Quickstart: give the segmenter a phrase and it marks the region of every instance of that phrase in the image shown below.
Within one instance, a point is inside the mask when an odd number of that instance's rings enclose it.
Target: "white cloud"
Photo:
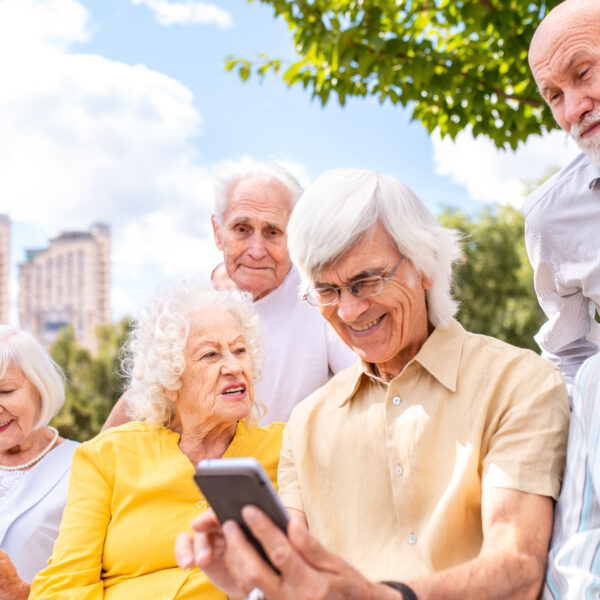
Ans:
[[[202,120],[190,91],[177,81],[140,65],[130,66],[98,56],[70,52],[72,44],[89,38],[89,15],[76,0],[5,0],[0,3],[0,53],[6,58],[0,62],[0,132],[0,185],[1,211],[18,221],[42,228],[50,237],[65,229],[85,229],[94,221],[108,222],[113,230],[113,265],[130,264],[127,276],[140,264],[159,273],[174,273],[206,243],[197,239],[207,236],[206,226],[213,204],[208,188],[209,170],[197,164],[192,138],[200,133]],[[129,311],[123,289],[129,284],[114,268],[114,296]],[[12,257],[20,263],[24,256]]]
[[[222,165],[200,164],[193,138],[201,133],[202,119],[190,90],[179,82],[142,65],[131,66],[96,55],[78,53],[73,46],[89,38],[90,16],[76,0],[0,0],[0,51],[5,58],[0,63],[0,132],[0,211],[15,221],[46,233],[49,238],[67,229],[87,229],[93,221],[108,222],[112,232],[112,318],[134,313],[162,280],[193,272],[208,273],[221,258],[213,243],[210,222],[212,203],[211,176]],[[15,241],[18,255],[11,258],[14,263],[23,261],[23,245]],[[291,168],[306,180],[306,169],[301,165],[290,163]],[[16,281],[10,282],[14,317]]]
[[[152,11],[157,22],[162,26],[201,24],[210,25],[216,25],[222,28],[229,28],[232,24],[232,19],[231,14],[227,11],[214,4],[210,4],[194,0],[188,0],[184,2],[169,2],[166,0],[132,0],[133,4],[137,5],[141,4],[145,5]]]
[[[462,131],[453,142],[450,138],[440,139],[439,133],[432,136],[436,174],[449,175],[452,181],[466,188],[472,198],[479,201],[513,205],[520,208],[530,185],[548,173],[550,169],[564,166],[580,152],[574,143],[565,132],[554,131],[543,136],[531,136],[526,143],[520,144],[516,152],[497,149],[491,141],[481,136],[474,139],[469,131]]]

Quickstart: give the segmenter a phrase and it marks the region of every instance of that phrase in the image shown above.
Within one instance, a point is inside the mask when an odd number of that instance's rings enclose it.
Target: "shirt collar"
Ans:
[[[392,381],[400,377],[412,363],[417,362],[445,387],[452,392],[456,392],[460,360],[466,332],[460,323],[453,318],[447,328],[436,328],[427,339],[416,355],[407,363],[402,371]],[[340,396],[339,407],[345,405],[355,394],[364,378],[386,385],[384,381],[373,373],[371,365],[362,361],[356,361],[347,371],[347,376],[340,385],[338,389]]]
[[[587,157],[587,160],[589,164],[589,171],[591,176],[589,180],[588,187],[591,191],[596,190],[600,188],[600,166],[598,166]]]

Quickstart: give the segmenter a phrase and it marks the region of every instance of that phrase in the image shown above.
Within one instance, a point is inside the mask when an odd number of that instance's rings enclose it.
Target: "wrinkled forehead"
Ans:
[[[600,47],[600,40],[598,36],[600,29],[600,2],[596,0],[567,0],[553,9],[542,21],[535,32],[530,44],[528,56],[530,66],[534,77],[546,68],[554,67],[557,61],[568,60],[569,53],[575,52],[580,48]]]
[[[372,274],[379,274],[402,256],[395,242],[379,220],[374,226],[368,229],[342,253],[327,263],[311,278],[313,283],[330,282],[334,280],[343,281],[358,277],[366,277]]]
[[[275,178],[259,175],[247,177],[241,180],[232,188],[224,213],[226,219],[233,217],[237,219],[244,219],[267,223],[273,222],[286,225],[290,216],[292,208],[290,193],[284,184]]]

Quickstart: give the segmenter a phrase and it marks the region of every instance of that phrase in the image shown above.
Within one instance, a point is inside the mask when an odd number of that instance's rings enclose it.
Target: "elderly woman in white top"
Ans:
[[[31,335],[10,326],[0,326],[0,599],[20,600],[29,597],[29,583],[38,571],[45,567],[58,533],[62,514],[66,501],[71,457],[78,443],[60,438],[57,430],[47,425],[64,403],[64,388],[61,370]]]

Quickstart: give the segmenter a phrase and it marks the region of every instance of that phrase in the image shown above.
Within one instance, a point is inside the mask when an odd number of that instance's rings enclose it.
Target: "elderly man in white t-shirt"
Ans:
[[[356,360],[356,356],[338,337],[317,309],[299,298],[300,277],[288,254],[286,229],[293,207],[303,190],[294,176],[277,163],[264,164],[252,161],[243,161],[227,170],[218,178],[215,188],[215,212],[212,217],[216,245],[223,252],[226,275],[239,289],[252,294],[255,310],[260,320],[263,344],[262,377],[255,383],[256,396],[268,409],[260,425],[287,420],[294,406],[329,380],[330,376],[348,367]],[[118,402],[102,429],[119,425],[127,420],[124,395]]]
[[[212,219],[216,245],[223,252],[225,268],[228,276],[238,288],[253,294],[255,312],[259,315],[263,337],[263,358],[262,377],[256,384],[256,397],[267,405],[267,413],[260,424],[287,420],[293,407],[312,392],[326,383],[331,375],[344,369],[354,362],[356,355],[341,341],[315,307],[299,299],[300,277],[289,256],[287,245],[287,224],[294,205],[302,192],[301,186],[287,170],[275,163],[243,162],[231,168],[218,179],[215,189],[215,212]]]

